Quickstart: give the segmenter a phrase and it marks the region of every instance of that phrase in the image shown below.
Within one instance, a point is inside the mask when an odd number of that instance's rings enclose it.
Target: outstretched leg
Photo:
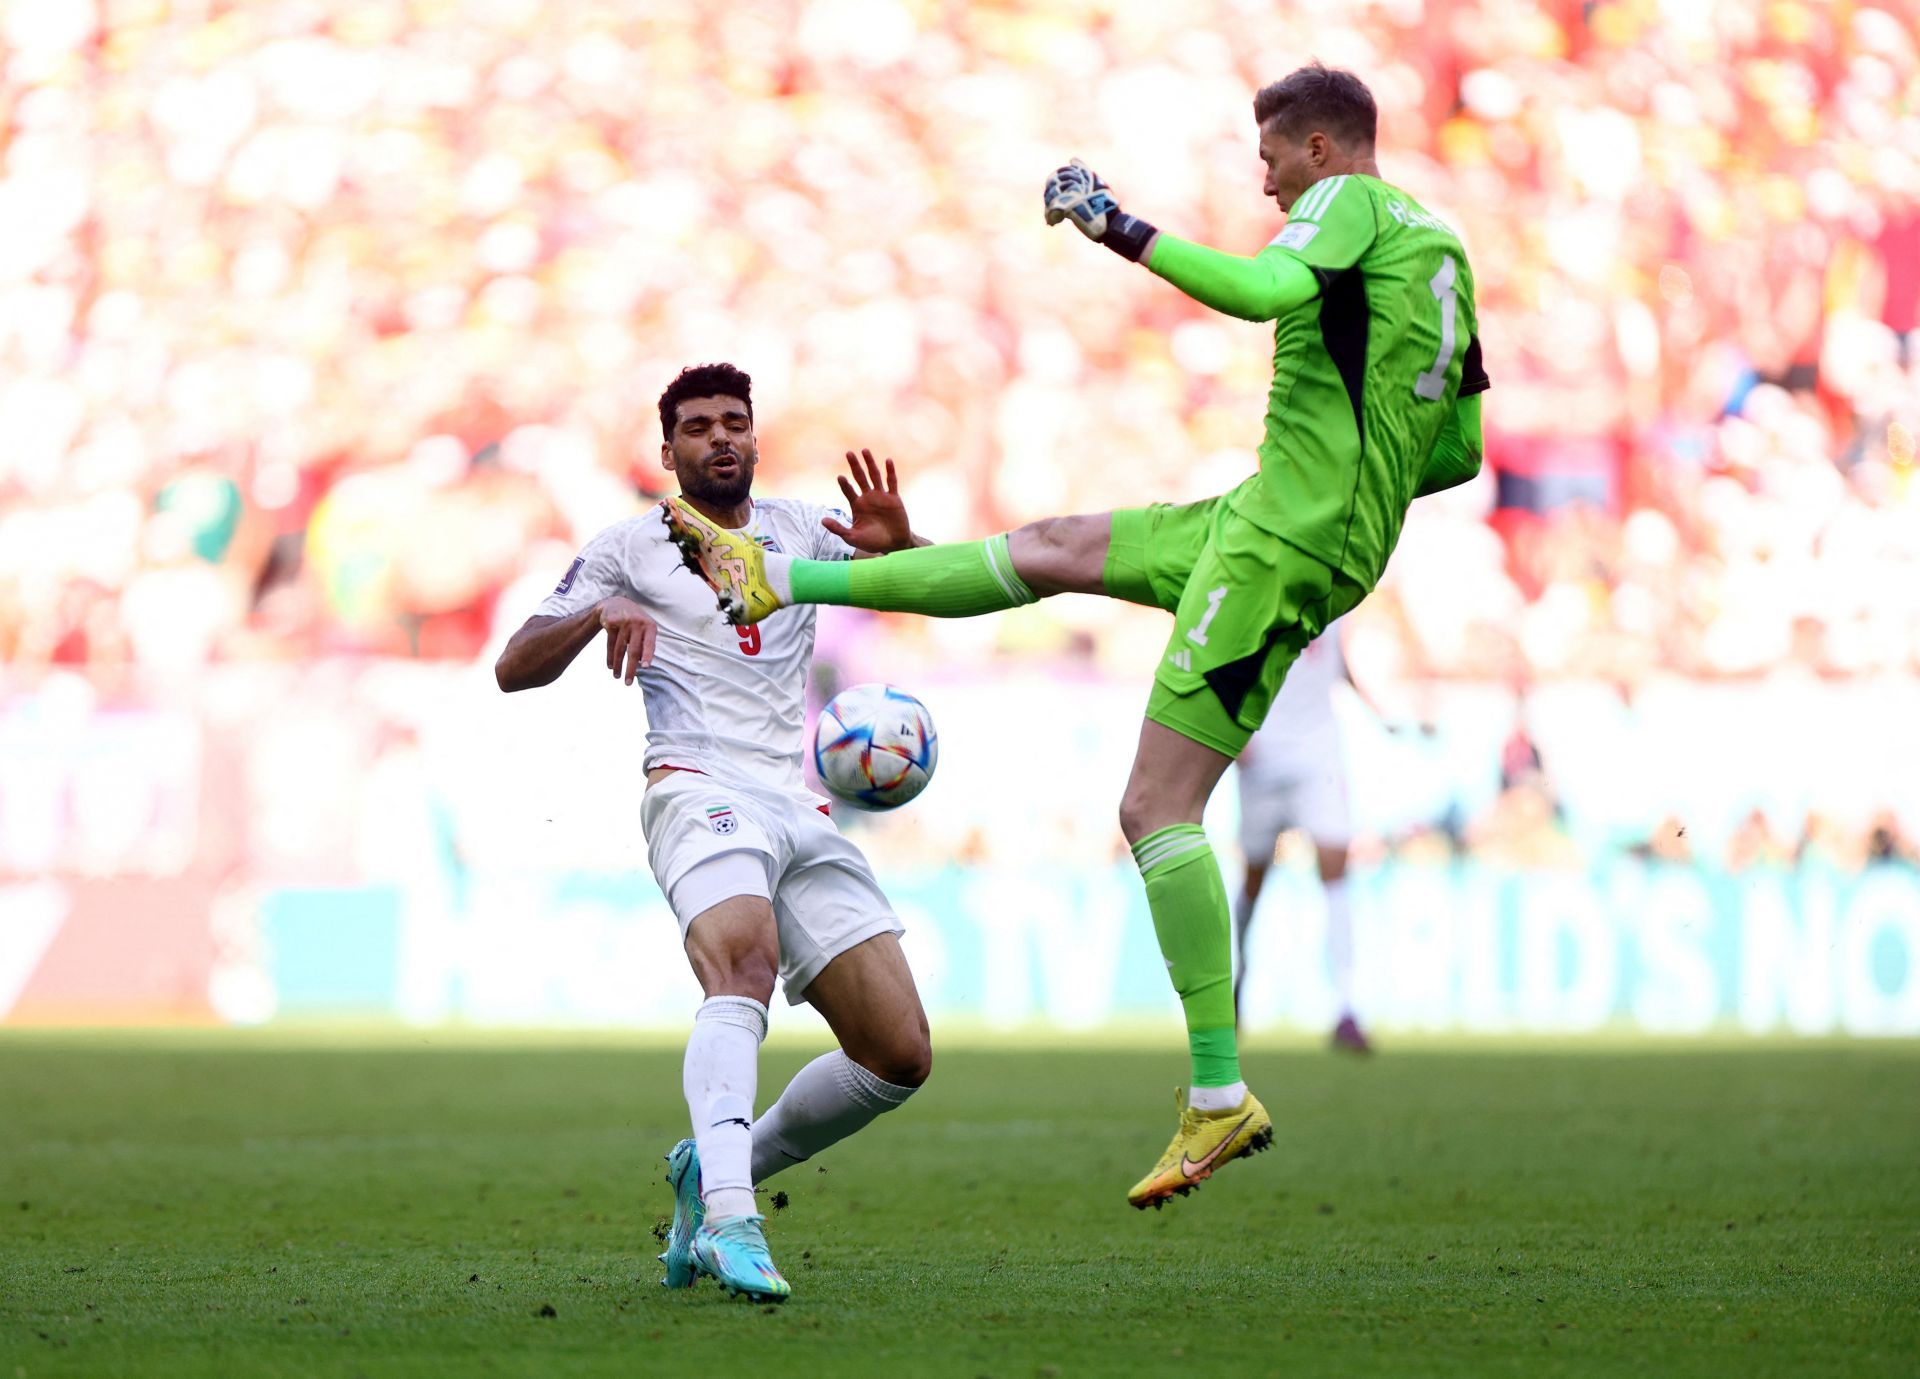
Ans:
[[[1003,610],[1064,592],[1103,594],[1111,514],[1102,513],[1044,519],[982,541],[934,545],[851,562],[790,560],[785,572],[790,602],[833,603],[943,617],[965,617]],[[780,592],[779,556],[768,555],[768,581]]]
[[[984,540],[927,546],[860,560],[809,560],[766,550],[745,534],[718,527],[686,504],[669,499],[661,505],[669,533],[689,566],[714,588],[724,611],[735,624],[755,623],[780,608],[797,603],[845,605],[942,617],[971,617],[1023,605],[1060,592],[1103,593],[1110,513],[1046,519]]]

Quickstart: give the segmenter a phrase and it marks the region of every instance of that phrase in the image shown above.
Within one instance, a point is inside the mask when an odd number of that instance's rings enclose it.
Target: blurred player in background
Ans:
[[[1362,1054],[1372,1051],[1357,1021],[1353,992],[1353,942],[1349,888],[1346,876],[1351,829],[1346,770],[1332,700],[1333,685],[1347,675],[1337,619],[1299,655],[1289,672],[1267,718],[1238,760],[1241,847],[1247,863],[1242,889],[1233,906],[1233,923],[1238,965],[1233,992],[1236,1026],[1240,1024],[1252,919],[1281,834],[1295,827],[1304,831],[1314,844],[1317,869],[1326,899],[1326,954],[1339,1012],[1331,1038],[1334,1047]]]
[[[1479,470],[1481,366],[1471,272],[1456,234],[1378,174],[1375,101],[1358,77],[1312,64],[1259,91],[1254,103],[1267,194],[1288,214],[1288,224],[1259,255],[1240,258],[1176,238],[1121,210],[1106,184],[1078,161],[1055,172],[1044,189],[1045,212],[1227,315],[1275,323],[1274,371],[1258,472],[1219,499],[1045,520],[990,539],[886,556],[857,566],[767,554],[683,504],[668,503],[676,538],[736,622],[746,626],[791,603],[832,603],[944,616],[976,616],[1063,592],[1102,594],[1173,611],[1176,627],[1158,667],[1119,820],[1141,870],[1160,948],[1185,1012],[1193,1078],[1176,1134],[1152,1171],[1128,1192],[1138,1208],[1190,1191],[1221,1165],[1272,1142],[1272,1120],[1241,1078],[1233,1011],[1231,923],[1225,885],[1200,821],[1213,787],[1262,722],[1292,661],[1331,621],[1357,604],[1379,579],[1412,499],[1468,480]]]
[[[665,1254],[667,1287],[688,1287],[704,1272],[732,1291],[777,1301],[791,1291],[770,1258],[752,1185],[809,1157],[905,1101],[930,1073],[928,1024],[898,939],[901,926],[860,851],[840,834],[801,777],[805,695],[816,627],[811,608],[736,629],[715,613],[710,591],[685,573],[657,509],[609,526],[589,541],[552,593],[503,649],[495,672],[507,692],[549,684],[603,630],[609,671],[643,690],[648,729],[641,817],[650,865],[678,920],[687,954],[705,994],[687,1046],[683,1083],[695,1133],[667,1155],[676,1208]],[[832,562],[915,544],[889,459],[884,482],[870,454],[840,484],[850,503],[849,522],[812,503],[750,497],[757,456],[748,375],[728,364],[684,369],[659,399],[663,464],[679,481],[683,501],[758,547]],[[806,999],[824,1016],[841,1046],[804,1067],[756,1124],[757,1060],[777,973],[791,1003]]]

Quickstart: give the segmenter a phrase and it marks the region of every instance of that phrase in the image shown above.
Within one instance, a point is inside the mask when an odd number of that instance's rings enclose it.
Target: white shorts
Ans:
[[[1271,862],[1279,835],[1291,828],[1302,828],[1318,846],[1345,847],[1351,843],[1352,828],[1345,767],[1336,733],[1329,730],[1244,759],[1239,770],[1240,844],[1249,862]]]
[[[841,834],[818,803],[777,792],[724,783],[694,771],[676,771],[646,789],[641,806],[641,819],[653,875],[675,911],[683,939],[693,919],[722,900],[745,894],[771,899],[777,925],[781,976],[789,1004],[797,1004],[814,978],[838,955],[879,934],[904,932],[861,851]],[[758,862],[758,869],[738,865],[746,858]]]

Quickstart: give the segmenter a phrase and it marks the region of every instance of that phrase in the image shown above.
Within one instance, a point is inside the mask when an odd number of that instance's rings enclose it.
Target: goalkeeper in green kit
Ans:
[[[1275,324],[1273,375],[1257,473],[1216,499],[1044,520],[979,542],[938,545],[855,562],[816,562],[773,553],[669,500],[667,520],[689,563],[714,587],[730,620],[750,624],[791,603],[830,603],[954,618],[992,612],[1063,592],[1100,594],[1171,610],[1175,627],[1157,671],[1119,820],[1142,873],[1158,942],[1186,1014],[1192,1082],[1173,1143],[1128,1199],[1141,1208],[1189,1191],[1223,1164],[1272,1142],[1272,1120],[1241,1078],[1235,1037],[1229,907],[1221,874],[1200,823],[1208,795],[1264,719],[1295,656],[1333,620],[1357,605],[1379,580],[1412,500],[1471,479],[1481,465],[1480,394],[1489,385],[1479,357],[1472,273],[1455,232],[1378,174],[1375,101],[1358,77],[1314,63],[1259,91],[1254,103],[1267,194],[1289,215],[1277,238],[1252,258],[1231,255],[1182,240],[1122,211],[1105,183],[1076,160],[1047,181],[1044,211],[1221,313]]]

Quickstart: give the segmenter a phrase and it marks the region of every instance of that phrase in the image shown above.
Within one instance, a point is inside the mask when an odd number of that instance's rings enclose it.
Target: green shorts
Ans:
[[[1114,512],[1103,579],[1109,596],[1172,611],[1175,628],[1157,670],[1146,717],[1230,757],[1237,757],[1265,718],[1294,659],[1327,625],[1359,603],[1367,591],[1356,581],[1236,513],[1227,495],[1187,505],[1162,504]]]

